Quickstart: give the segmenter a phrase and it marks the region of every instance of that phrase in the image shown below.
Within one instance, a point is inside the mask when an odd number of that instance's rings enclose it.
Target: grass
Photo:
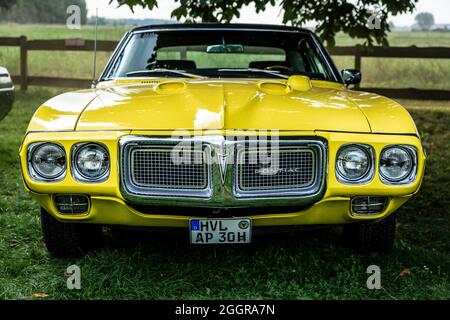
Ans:
[[[399,210],[398,236],[394,251],[388,255],[377,254],[360,255],[341,246],[338,231],[333,229],[287,235],[258,237],[251,246],[191,247],[185,238],[132,233],[108,233],[106,248],[77,259],[51,259],[43,245],[38,216],[39,208],[23,189],[21,179],[17,151],[29,120],[38,105],[55,94],[56,90],[31,88],[27,94],[19,93],[13,110],[0,124],[0,299],[302,299],[450,299],[450,215],[449,211],[450,167],[448,161],[450,157],[450,110],[448,103],[435,103],[429,110],[418,106],[426,106],[423,102],[403,101],[410,109],[421,133],[424,144],[430,156],[424,182],[420,193]],[[64,272],[72,263],[81,266],[82,290],[67,290]],[[366,289],[367,267],[373,263],[381,267],[383,290],[371,290]],[[48,294],[46,298],[34,297],[36,293]],[[410,274],[400,275],[403,269],[408,267]]]
[[[450,89],[450,59],[399,59],[363,58],[362,63],[363,81],[361,86],[388,88],[407,88],[412,87],[426,89]],[[91,78],[92,70],[92,54],[84,52],[58,52],[34,51],[29,53],[29,75],[41,75],[57,77]],[[0,36],[7,36],[16,37],[24,34],[30,39],[46,39],[79,38],[92,39],[94,35],[93,27],[84,26],[79,30],[70,30],[64,26],[0,24]],[[450,47],[450,32],[394,32],[389,35],[390,46],[406,46],[415,45],[419,47],[436,46]],[[5,66],[14,74],[19,74],[19,49],[15,47],[0,47],[0,65]],[[100,26],[98,36],[102,40],[119,40],[130,27],[122,26]],[[354,57],[337,56],[333,58],[339,69],[354,68]],[[336,39],[337,45],[353,45],[359,42],[340,33]],[[98,52],[98,74],[107,63],[110,53]],[[68,63],[68,61],[76,61],[79,63]]]

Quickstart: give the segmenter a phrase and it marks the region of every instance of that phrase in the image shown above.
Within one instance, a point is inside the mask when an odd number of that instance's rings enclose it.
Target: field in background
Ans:
[[[446,89],[450,89],[450,59],[399,59],[363,58],[362,63],[363,81],[361,87],[397,88]],[[35,51],[29,53],[29,75],[35,75],[82,78],[92,78],[92,54],[84,52],[39,52]],[[62,26],[0,24],[0,36],[7,36],[16,37],[24,34],[30,39],[52,39],[75,38],[93,39],[94,33],[92,26],[84,27],[80,30],[70,30]],[[450,47],[450,32],[398,32],[390,34],[389,39],[391,46],[408,46],[415,45],[419,47],[438,46]],[[14,74],[19,74],[19,49],[12,47],[0,47],[0,65],[4,65]],[[99,40],[119,40],[130,27],[120,26],[100,26],[98,36]],[[354,67],[354,57],[333,57],[339,69]],[[356,45],[356,41],[344,35],[339,35],[337,39],[337,46],[347,46]],[[111,54],[100,52],[98,56],[98,75]]]
[[[340,243],[339,230],[332,229],[288,235],[270,235],[259,237],[249,246],[230,246],[196,247],[190,246],[186,237],[175,237],[133,233],[107,233],[106,249],[75,259],[52,259],[45,250],[40,229],[38,206],[23,189],[17,153],[28,122],[38,105],[61,91],[53,89],[31,88],[27,93],[19,93],[13,110],[0,124],[0,299],[43,299],[32,294],[48,294],[47,299],[296,299],[450,299],[450,217],[449,210],[450,168],[448,162],[450,155],[450,109],[441,102],[433,102],[432,108],[425,102],[402,101],[415,107],[411,110],[429,154],[425,177],[420,193],[398,211],[398,236],[394,251],[388,255],[377,254],[361,255],[346,249]],[[370,290],[366,289],[367,267],[374,264],[381,267],[383,290]],[[67,290],[64,272],[73,263],[81,267],[81,290]]]

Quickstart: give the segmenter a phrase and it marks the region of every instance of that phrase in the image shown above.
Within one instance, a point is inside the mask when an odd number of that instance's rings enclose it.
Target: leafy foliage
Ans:
[[[434,24],[434,16],[430,13],[427,12],[423,12],[416,15],[415,20],[422,31],[429,31]]]
[[[354,38],[365,39],[365,44],[371,46],[375,43],[388,46],[387,34],[390,30],[388,16],[394,16],[401,13],[410,12],[415,8],[415,3],[419,0],[360,0],[355,3],[349,0],[322,0],[318,1],[302,0],[258,0],[254,1],[248,0],[174,0],[180,5],[172,12],[172,16],[179,20],[186,17],[186,22],[229,22],[234,18],[239,18],[242,7],[254,4],[257,13],[264,11],[269,6],[280,5],[283,15],[283,23],[295,26],[301,26],[309,22],[316,22],[316,31],[322,39],[330,46],[334,46],[337,32],[343,32]],[[139,6],[150,9],[157,7],[157,0],[118,0],[119,5],[126,5],[132,8]]]

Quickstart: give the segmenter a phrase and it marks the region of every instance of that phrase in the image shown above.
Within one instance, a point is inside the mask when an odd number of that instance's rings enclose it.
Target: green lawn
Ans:
[[[399,210],[398,236],[394,252],[388,255],[377,254],[361,255],[340,246],[339,230],[310,231],[293,235],[267,236],[258,237],[251,246],[191,247],[185,238],[149,235],[108,233],[105,249],[77,259],[58,259],[50,258],[43,245],[38,216],[39,209],[22,187],[17,153],[28,121],[39,104],[56,94],[56,90],[31,88],[27,94],[19,93],[13,111],[0,124],[0,299],[211,299],[257,299],[261,298],[284,299],[450,299],[450,201],[448,196],[450,187],[450,129],[450,109],[447,102],[434,103],[431,109],[418,108],[429,103],[405,101],[417,123],[430,157],[424,182],[420,193]],[[74,263],[81,267],[83,289],[70,291],[66,287],[65,268]],[[367,267],[373,263],[381,267],[383,290],[370,291],[366,287]],[[33,297],[37,293],[49,294],[46,298]],[[399,275],[407,267],[411,274]]]
[[[363,77],[362,86],[371,87],[397,88],[446,89],[450,89],[450,59],[397,59],[363,58],[362,63]],[[91,78],[92,72],[92,54],[85,52],[57,52],[35,51],[29,53],[29,74],[34,75],[60,77]],[[0,37],[9,36],[16,37],[24,34],[30,39],[48,39],[79,38],[92,39],[94,35],[93,27],[84,26],[79,30],[70,30],[64,26],[0,24]],[[389,35],[390,46],[408,46],[415,45],[419,47],[438,46],[450,47],[450,32],[394,32]],[[14,74],[19,74],[19,49],[15,47],[0,47],[0,65],[5,66]],[[125,26],[100,26],[98,36],[99,40],[120,40],[124,33],[132,27]],[[354,68],[354,57],[333,57],[339,69]],[[339,34],[336,42],[337,46],[353,45],[359,42],[343,34]],[[100,52],[98,56],[98,74],[107,63],[110,53]]]

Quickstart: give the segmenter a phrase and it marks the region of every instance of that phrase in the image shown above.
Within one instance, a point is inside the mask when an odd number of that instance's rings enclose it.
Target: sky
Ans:
[[[109,0],[86,0],[88,11],[88,16],[94,16],[97,7],[100,16],[107,18],[132,18],[139,19],[150,18],[171,20],[170,14],[177,6],[174,0],[158,0],[158,8],[151,11],[137,7],[134,10],[134,14],[126,5],[118,8],[116,0],[109,6]],[[396,26],[409,26],[413,24],[415,15],[419,12],[429,12],[433,14],[435,19],[436,24],[450,23],[450,0],[419,0],[416,6],[416,11],[411,14],[405,14],[396,16],[391,18]],[[282,20],[279,7],[268,7],[265,12],[257,14],[253,6],[243,8],[241,12],[241,18],[233,20],[233,22],[248,23],[280,24]]]

